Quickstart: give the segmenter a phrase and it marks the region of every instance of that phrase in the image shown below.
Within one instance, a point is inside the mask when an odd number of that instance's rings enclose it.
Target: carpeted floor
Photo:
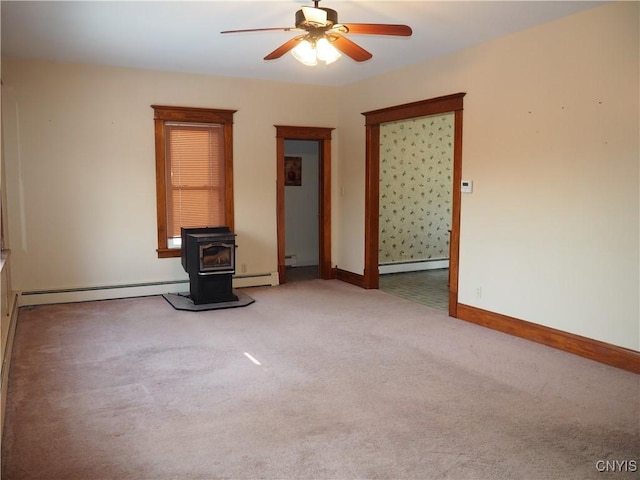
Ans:
[[[639,462],[640,376],[447,317],[446,313],[376,290],[364,290],[339,281],[313,280],[279,286],[245,289],[257,302],[244,308],[202,312],[177,312],[161,296],[153,297],[21,308],[10,376],[2,454],[2,479],[293,479],[568,479],[637,478],[637,472],[601,473],[602,461]]]

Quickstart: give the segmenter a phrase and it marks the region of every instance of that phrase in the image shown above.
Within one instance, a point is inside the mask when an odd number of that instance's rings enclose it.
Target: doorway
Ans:
[[[416,102],[364,113],[366,120],[366,172],[365,195],[365,263],[363,283],[365,288],[379,288],[379,257],[380,235],[379,231],[380,221],[380,136],[381,124],[440,114],[454,113],[453,160],[453,185],[451,227],[449,244],[448,301],[448,311],[450,316],[456,317],[458,304],[458,272],[460,217],[460,189],[462,153],[462,117],[464,92],[452,95]]]
[[[440,310],[448,311],[449,233],[451,229],[452,211],[454,113],[447,113],[385,123],[380,126],[380,151],[379,282],[380,290],[415,301]]]
[[[288,283],[314,279],[319,278],[319,227],[318,223],[319,179],[319,142],[311,140],[292,140],[286,139],[285,144],[285,261],[287,269],[286,279]]]
[[[312,127],[276,126],[277,159],[277,248],[279,283],[283,284],[287,282],[287,263],[291,264],[291,258],[287,261],[287,234],[286,225],[287,211],[286,204],[287,172],[285,168],[286,156],[295,157],[300,155],[287,155],[287,142],[296,141],[303,141],[307,147],[309,142],[314,142],[317,153],[317,209],[315,213],[317,220],[317,253],[318,265],[316,278],[327,279],[333,278],[332,272],[331,247],[331,134],[332,128]]]

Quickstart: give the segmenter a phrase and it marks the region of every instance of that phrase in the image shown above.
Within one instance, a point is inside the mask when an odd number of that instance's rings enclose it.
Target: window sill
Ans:
[[[158,258],[168,258],[181,257],[181,249],[170,249],[166,248],[168,249],[157,249]]]

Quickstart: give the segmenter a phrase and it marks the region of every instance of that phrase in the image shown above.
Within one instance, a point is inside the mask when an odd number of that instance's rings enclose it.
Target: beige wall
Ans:
[[[365,142],[362,112],[464,91],[463,178],[474,181],[474,194],[462,196],[459,302],[633,349],[640,350],[639,303],[639,60],[639,3],[629,1],[596,8],[413,67],[345,87],[340,92],[339,178],[345,190],[343,211],[339,222],[339,267],[358,273],[363,272]]]
[[[321,87],[136,70],[3,59],[5,137],[10,215],[14,288],[22,292],[182,280],[187,278],[178,259],[158,259],[156,255],[156,218],[153,115],[152,104],[237,109],[234,127],[235,229],[238,236],[237,265],[247,265],[246,276],[276,273],[276,204],[275,200],[276,158],[275,125],[336,126],[334,89]],[[120,296],[123,291],[113,291],[106,296]]]
[[[336,89],[234,79],[3,59],[3,122],[14,288],[21,290],[53,289],[186,279],[178,259],[156,259],[154,158],[151,103],[238,109],[234,133],[236,220],[239,262],[253,275],[276,272],[275,195],[275,124],[336,127],[333,138],[333,258],[338,267],[361,275],[364,262],[364,118],[360,112],[465,91],[463,177],[474,181],[474,193],[462,198],[459,302],[640,351],[639,310],[639,186],[638,2],[604,6],[377,78]]]

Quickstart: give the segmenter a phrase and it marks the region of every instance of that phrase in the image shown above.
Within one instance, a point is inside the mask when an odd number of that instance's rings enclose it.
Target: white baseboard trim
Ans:
[[[449,259],[439,259],[435,260],[415,261],[382,264],[379,265],[379,274],[384,274],[408,272],[428,270],[449,268]]]
[[[146,296],[161,295],[167,293],[179,293],[189,291],[189,280],[152,282],[135,284],[72,288],[22,292],[19,298],[19,306],[30,306],[61,303],[68,303],[114,299]],[[263,286],[273,286],[278,285],[278,276],[277,272],[263,274],[238,276],[233,278],[233,288],[241,288]]]

